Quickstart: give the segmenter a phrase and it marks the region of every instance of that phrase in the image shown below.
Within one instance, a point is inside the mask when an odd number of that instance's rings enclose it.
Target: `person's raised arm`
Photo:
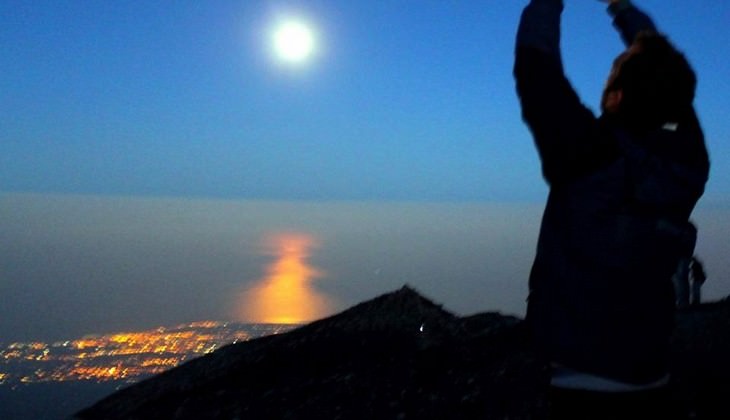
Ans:
[[[626,46],[630,46],[638,34],[643,31],[652,31],[656,32],[656,28],[653,22],[649,16],[634,6],[630,0],[599,0],[608,4],[608,12],[614,19],[614,25],[619,31]]]
[[[563,0],[531,0],[522,13],[517,35],[516,44],[514,72],[516,86],[522,109],[522,117],[532,132],[542,163],[543,175],[549,184],[566,181],[579,171],[587,162],[585,157],[592,145],[585,143],[586,133],[594,126],[595,118],[591,111],[584,107],[564,74],[560,53],[560,19],[563,8]]]
[[[557,60],[560,61],[560,27],[561,15],[563,8],[563,0],[532,0],[523,11],[520,22],[517,35],[517,47],[535,48]]]

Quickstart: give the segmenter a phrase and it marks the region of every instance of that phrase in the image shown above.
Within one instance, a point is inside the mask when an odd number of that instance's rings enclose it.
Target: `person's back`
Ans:
[[[550,190],[543,218],[535,261],[530,276],[527,320],[545,357],[556,367],[552,385],[600,391],[625,391],[649,389],[666,383],[668,345],[674,318],[674,294],[671,279],[681,256],[691,254],[697,233],[688,219],[707,181],[709,164],[701,130],[691,104],[694,87],[694,74],[681,66],[685,59],[662,37],[655,34],[652,21],[625,0],[610,2],[615,24],[632,47],[617,59],[602,100],[603,114],[598,118],[583,106],[564,75],[559,50],[560,0],[532,0],[524,11],[518,33],[514,74],[525,120],[533,134]],[[675,82],[663,80],[652,73],[664,73],[657,60],[679,64],[677,79],[681,81],[669,99],[646,98],[660,89],[661,83],[671,86]],[[640,76],[648,74],[657,80],[643,81]],[[679,106],[650,105],[674,102]],[[644,29],[652,31],[636,37]]]

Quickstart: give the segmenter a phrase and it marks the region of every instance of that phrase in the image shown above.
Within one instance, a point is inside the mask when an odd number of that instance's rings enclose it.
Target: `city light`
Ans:
[[[98,382],[115,381],[135,382],[143,378],[163,372],[185,361],[211,352],[227,344],[244,341],[262,336],[281,333],[292,329],[295,325],[222,323],[211,321],[202,321],[170,328],[161,328],[140,332],[129,332],[95,336],[87,336],[74,340],[57,342],[50,344],[40,342],[24,343],[13,343],[4,348],[0,348],[0,386],[22,383],[77,381],[81,380]]]

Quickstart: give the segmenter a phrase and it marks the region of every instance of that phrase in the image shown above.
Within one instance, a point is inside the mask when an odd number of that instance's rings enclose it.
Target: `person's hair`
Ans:
[[[609,88],[613,90],[622,89],[622,98],[617,111],[628,125],[640,129],[650,129],[671,121],[676,121],[692,106],[697,82],[695,74],[684,55],[675,48],[666,37],[651,30],[639,34],[621,62],[616,75]]]

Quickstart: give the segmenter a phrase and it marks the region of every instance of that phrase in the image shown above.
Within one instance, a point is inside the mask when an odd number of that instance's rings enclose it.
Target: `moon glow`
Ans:
[[[292,20],[283,22],[276,27],[273,33],[274,51],[277,57],[283,61],[293,63],[299,63],[308,59],[314,51],[315,47],[315,38],[312,29],[304,23]]]

